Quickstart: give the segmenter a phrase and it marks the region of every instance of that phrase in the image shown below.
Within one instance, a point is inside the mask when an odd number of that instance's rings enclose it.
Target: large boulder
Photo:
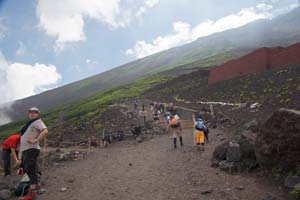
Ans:
[[[241,160],[246,168],[251,170],[257,167],[257,162],[255,152],[255,142],[257,135],[258,134],[251,132],[253,131],[249,131],[245,130],[247,131],[243,131],[239,137],[237,137],[237,140],[240,146],[241,156]]]
[[[6,200],[10,199],[12,195],[11,191],[7,189],[2,189],[4,190],[0,190],[0,199]]]
[[[259,122],[255,119],[251,121],[245,124],[244,123],[244,128],[247,130],[251,130],[253,132],[258,132],[258,131],[260,127],[260,126]]]
[[[213,153],[213,159],[220,161],[225,160],[226,160],[227,152],[228,146],[229,148],[229,144],[228,142],[224,142],[215,147],[215,149]]]
[[[262,126],[256,140],[255,147],[255,152],[258,163],[262,168],[269,169],[273,169],[275,168],[284,170],[286,172],[293,170],[300,166],[300,111],[285,109],[281,109],[273,113],[273,114]]]
[[[226,160],[229,162],[239,162],[241,159],[241,153],[240,146],[239,144],[234,142],[230,142],[229,145],[228,150],[227,148]]]
[[[287,176],[284,181],[284,186],[290,189],[294,188],[297,184],[300,184],[300,177],[298,176]]]

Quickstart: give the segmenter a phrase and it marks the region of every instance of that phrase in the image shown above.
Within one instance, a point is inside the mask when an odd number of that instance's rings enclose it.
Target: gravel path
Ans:
[[[276,196],[280,200],[288,200],[284,193],[279,187],[271,184],[268,181],[253,174],[247,175],[230,175],[210,167],[210,160],[214,146],[221,142],[218,137],[227,136],[220,130],[212,130],[210,134],[212,142],[207,145],[205,152],[196,151],[193,146],[192,133],[190,129],[184,131],[184,138],[185,146],[177,149],[173,149],[169,135],[156,136],[152,139],[146,141],[142,143],[136,143],[132,141],[126,141],[115,144],[105,149],[97,150],[93,153],[85,160],[67,163],[65,167],[54,169],[46,180],[46,186],[47,192],[38,198],[45,200],[61,200],[65,199],[72,200],[164,200],[170,199],[183,200],[249,200],[256,200],[261,196],[269,192]],[[63,187],[68,189],[64,192],[59,191]]]

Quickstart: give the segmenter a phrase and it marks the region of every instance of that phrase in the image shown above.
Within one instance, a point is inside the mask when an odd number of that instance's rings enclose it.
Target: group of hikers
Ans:
[[[39,178],[40,171],[38,163],[38,159],[40,152],[40,143],[44,140],[48,133],[47,127],[41,119],[40,112],[38,108],[34,107],[28,110],[28,116],[29,120],[27,122],[20,131],[20,132],[9,137],[2,143],[2,157],[4,165],[4,176],[10,176],[12,172],[11,171],[11,155],[15,161],[15,165],[19,167],[18,174],[22,176],[26,175],[29,179],[29,187],[26,195],[22,196],[21,200],[31,200],[37,198],[37,193],[40,189]]]
[[[48,134],[47,127],[41,119],[41,114],[38,108],[34,107],[28,110],[28,116],[29,120],[27,122],[21,129],[19,133],[9,136],[2,144],[2,156],[4,168],[4,175],[7,176],[11,175],[11,156],[20,170],[18,170],[19,175],[26,175],[29,179],[29,186],[28,190],[21,200],[31,200],[37,198],[37,193],[40,189],[39,179],[40,171],[38,163],[38,159],[40,152],[40,142],[42,142]],[[175,150],[177,147],[177,142],[179,139],[180,146],[183,146],[182,128],[183,129],[181,120],[177,111],[177,107],[172,103],[162,103],[154,102],[149,105],[153,115],[153,119],[157,124],[161,119],[164,123],[164,119],[166,119],[167,127],[168,131],[171,135]],[[209,141],[208,136],[209,130],[205,124],[201,115],[193,115],[194,131],[194,143],[196,147],[204,150],[204,144]],[[141,127],[132,126],[132,134],[136,137],[141,134]],[[116,138],[118,141],[122,141],[125,136],[123,131],[118,131]],[[108,136],[102,139],[108,144],[112,143],[113,138]],[[134,109],[138,108],[137,98],[134,103]]]
[[[157,123],[158,123],[161,117],[160,117],[163,113],[163,115],[162,119],[166,118],[167,124],[167,129],[171,134],[173,141],[174,148],[177,148],[177,142],[179,138],[180,145],[183,146],[182,128],[182,124],[179,115],[177,111],[177,106],[172,103],[165,103],[167,104],[154,102],[150,104],[153,116],[153,120]],[[194,113],[193,117],[194,129],[194,142],[195,146],[199,149],[204,150],[204,144],[209,141],[208,137],[209,131],[208,127],[205,124],[203,119],[201,115],[195,115]]]

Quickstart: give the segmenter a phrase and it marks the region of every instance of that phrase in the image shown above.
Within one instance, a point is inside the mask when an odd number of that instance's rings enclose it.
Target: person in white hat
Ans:
[[[183,147],[183,138],[181,132],[182,134],[182,128],[180,119],[178,115],[175,115],[173,119],[170,121],[169,126],[169,130],[171,130],[172,137],[173,139],[174,148],[176,149],[177,147],[177,138],[179,137],[181,147],[182,145]]]
[[[40,153],[40,142],[45,138],[48,133],[47,127],[41,119],[40,117],[40,113],[39,108],[33,107],[29,109],[28,114],[29,120],[20,131],[21,137],[21,141],[20,150],[22,158],[22,162],[25,171],[28,175],[30,179],[30,188],[28,194],[21,200],[26,200],[35,199],[37,190],[39,190],[38,179],[38,165],[37,160]]]

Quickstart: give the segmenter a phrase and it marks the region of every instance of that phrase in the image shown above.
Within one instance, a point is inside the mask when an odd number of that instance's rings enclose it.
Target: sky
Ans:
[[[231,0],[205,0],[75,0],[0,0],[0,104],[23,98],[97,74],[137,59],[174,47],[182,45],[211,34],[242,26],[259,19],[271,19],[281,14],[287,13],[299,5],[297,0],[245,0],[241,1]]]

